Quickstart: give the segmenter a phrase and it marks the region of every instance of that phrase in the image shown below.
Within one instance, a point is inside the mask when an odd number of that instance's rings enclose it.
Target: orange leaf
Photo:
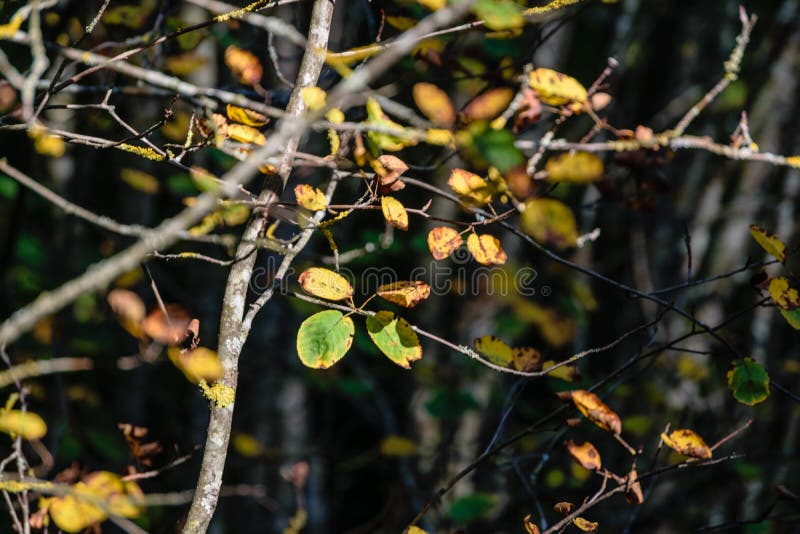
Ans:
[[[388,222],[393,226],[401,230],[408,230],[408,215],[406,210],[402,204],[398,200],[393,197],[387,196],[383,196],[381,199],[381,207],[384,218]]]
[[[146,312],[145,305],[136,293],[129,290],[121,289],[113,289],[108,293],[107,300],[112,310],[117,317],[122,327],[132,335],[138,338],[142,337],[143,333],[141,323],[145,316]]]
[[[438,87],[429,83],[418,83],[413,86],[412,94],[415,103],[422,113],[436,125],[451,128],[456,121],[456,111],[448,95]]]
[[[463,244],[463,240],[460,234],[454,229],[447,227],[434,227],[428,234],[428,246],[434,259],[439,260],[447,258],[457,249]]]
[[[585,390],[574,390],[569,393],[573,402],[582,414],[598,426],[615,434],[621,434],[621,421],[618,415],[614,412],[593,393]]]
[[[243,84],[256,85],[260,83],[263,75],[263,69],[257,57],[249,51],[233,46],[228,46],[224,54],[225,63]]]
[[[668,436],[662,432],[661,437],[665,444],[682,455],[700,459],[708,459],[712,457],[712,451],[701,437],[692,430],[688,429],[679,429],[672,432]]]
[[[597,530],[599,526],[598,522],[593,522],[581,517],[577,517],[573,520],[573,524],[581,530],[585,532],[592,532]]]
[[[502,248],[499,240],[490,234],[484,234],[480,235],[473,233],[467,238],[467,245],[468,249],[478,263],[485,265],[497,264],[501,265],[505,263],[507,258],[506,254]]]
[[[379,286],[376,293],[382,298],[388,301],[403,307],[410,308],[414,307],[421,302],[427,299],[430,295],[431,288],[427,283],[420,281],[400,281]]]
[[[531,521],[531,516],[529,513],[524,519],[524,527],[527,533],[528,534],[540,534],[540,530],[536,524]]]
[[[143,320],[141,325],[145,334],[152,339],[164,345],[173,346],[181,344],[183,340],[187,337],[188,329],[192,319],[188,312],[180,306],[175,304],[166,304],[167,317],[160,307],[149,313],[147,317]]]
[[[491,89],[474,98],[464,109],[462,113],[466,121],[486,120],[490,120],[495,118],[501,114],[510,104],[514,96],[514,91],[508,87],[500,87]]]
[[[369,162],[380,179],[380,192],[384,193],[401,190],[405,187],[405,183],[398,178],[410,167],[398,157],[391,155],[383,155]]]
[[[570,440],[571,441],[567,441],[567,447],[570,454],[576,462],[589,471],[594,471],[600,469],[602,462],[598,451],[589,441],[585,442],[579,445]]]

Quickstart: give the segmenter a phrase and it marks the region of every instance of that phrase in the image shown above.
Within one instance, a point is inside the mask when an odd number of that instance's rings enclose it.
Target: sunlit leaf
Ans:
[[[577,444],[570,440],[566,442],[568,450],[573,459],[586,469],[592,471],[600,469],[602,465],[601,457],[594,445],[587,441],[581,444]]]
[[[203,380],[210,382],[217,380],[223,376],[224,370],[216,352],[210,349],[203,347],[199,347],[193,350],[182,350],[177,347],[170,347],[167,352],[169,359],[186,377],[191,382],[196,384]]]
[[[390,196],[381,196],[381,209],[385,220],[395,227],[401,230],[408,230],[408,214],[402,203],[395,198]]]
[[[263,146],[266,142],[266,138],[263,133],[253,127],[242,124],[234,123],[229,123],[227,126],[227,133],[228,137],[236,141]]]
[[[580,375],[576,366],[572,365],[563,365],[547,373],[547,376],[558,378],[567,382],[574,382]],[[542,368],[544,371],[558,363],[553,360],[549,360],[542,363]]]
[[[175,304],[167,304],[166,309],[167,315],[165,315],[163,310],[159,307],[150,312],[142,322],[142,328],[145,334],[152,339],[164,345],[172,346],[180,344],[187,337],[187,329],[192,319],[188,312],[180,306]]]
[[[431,288],[427,283],[420,281],[400,281],[379,286],[376,293],[382,298],[388,301],[403,307],[410,308],[414,307],[421,302],[425,300],[430,296]]]
[[[510,104],[514,96],[514,90],[508,87],[496,87],[488,90],[475,98],[463,109],[462,114],[466,121],[491,120],[500,115]]]
[[[415,103],[422,113],[436,125],[448,128],[452,127],[456,119],[456,111],[448,95],[438,87],[432,84],[423,82],[415,84],[412,90],[412,95]]]
[[[21,410],[9,409],[0,409],[0,432],[8,434],[12,436],[20,436],[26,440],[32,440],[39,439],[45,436],[47,432],[47,426],[44,420],[38,415],[30,411],[22,412]]]
[[[621,421],[618,415],[614,412],[593,393],[585,390],[574,390],[569,392],[570,397],[575,405],[581,413],[599,427],[617,434],[621,434]]]
[[[527,534],[540,534],[540,529],[536,524],[532,522],[530,513],[524,517],[523,525]]]
[[[478,263],[485,265],[491,265],[496,264],[501,265],[506,262],[507,258],[506,254],[497,238],[489,234],[480,234],[472,233],[468,236],[467,243],[467,247],[470,252]]]
[[[463,240],[459,232],[454,229],[447,227],[434,227],[428,234],[427,242],[430,251],[435,260],[441,260],[447,258],[457,249],[462,246]]]
[[[665,444],[677,452],[685,456],[701,459],[708,459],[712,457],[712,451],[702,438],[692,430],[688,429],[679,429],[671,432],[668,436],[662,432],[661,437]]]
[[[411,439],[400,436],[396,436],[388,436],[381,441],[380,446],[380,452],[382,456],[399,457],[405,457],[415,455],[417,452],[417,446]]]
[[[602,179],[604,171],[602,160],[594,154],[587,152],[580,152],[572,153],[568,152],[550,158],[545,165],[548,180],[554,182],[581,183],[590,183]]]
[[[736,399],[742,403],[751,406],[761,403],[769,396],[769,390],[770,378],[763,366],[751,358],[740,359],[734,360],[730,369],[727,373],[727,379],[728,385]]]
[[[436,11],[446,6],[447,4],[447,0],[416,0],[418,4],[422,5],[432,11]]]
[[[366,321],[368,333],[373,342],[388,358],[401,367],[409,369],[411,362],[418,360],[422,357],[422,349],[417,335],[410,324],[404,319],[388,311],[379,311],[375,315],[367,317]]]
[[[255,55],[248,51],[232,45],[226,48],[224,56],[225,63],[228,67],[239,80],[241,82],[248,85],[259,85],[263,75],[263,68],[259,60]]]
[[[508,367],[514,362],[513,349],[499,338],[491,335],[486,335],[474,340],[473,344],[477,350],[486,356],[491,363],[504,367]]]
[[[296,344],[299,357],[303,364],[309,367],[319,369],[326,369],[338,362],[346,353],[352,345],[354,333],[354,325],[351,317],[345,317],[339,310],[326,310],[315,314],[303,321],[298,332]]]
[[[333,271],[323,268],[312,267],[302,272],[298,278],[299,282],[305,291],[320,298],[336,301],[346,299],[352,296],[354,291],[352,287],[345,277]]]
[[[160,188],[160,183],[155,177],[145,172],[136,169],[128,168],[123,168],[120,172],[121,179],[127,184],[134,189],[149,194],[154,194],[158,192]]]
[[[534,198],[525,203],[525,208],[521,215],[520,222],[523,230],[538,242],[544,244],[551,244],[560,249],[576,245],[578,234],[576,222],[571,209],[558,200],[546,198]]]
[[[7,24],[0,25],[0,39],[8,39],[14,36],[21,27],[26,18],[20,14],[15,14]]]
[[[374,131],[367,132],[367,139],[379,151],[383,150],[395,152],[407,147],[417,145],[417,140],[410,134],[404,134],[404,126],[392,120],[383,111],[379,103],[373,97],[368,98],[366,106],[368,119],[367,123],[375,126],[397,130],[398,134],[391,134]]]
[[[399,177],[410,167],[398,157],[391,155],[382,155],[377,158],[370,161],[370,164],[380,179],[380,192],[383,194],[393,191],[398,191],[405,188],[405,183]]]
[[[577,517],[573,519],[573,524],[581,530],[585,532],[592,532],[597,531],[600,523],[590,521],[582,517]]]
[[[310,211],[318,211],[326,208],[328,204],[325,194],[319,189],[308,184],[299,184],[294,189],[295,194],[298,205]]]
[[[132,335],[137,338],[142,337],[143,333],[141,323],[145,317],[146,311],[145,305],[136,293],[132,291],[123,289],[112,289],[107,296],[107,302],[117,317],[122,327]]]
[[[270,120],[263,114],[244,108],[228,104],[226,107],[226,113],[229,120],[253,127],[260,127],[266,125]]]
[[[777,277],[770,280],[769,287],[769,294],[773,301],[783,310],[793,310],[800,307],[800,298],[797,289],[790,287],[788,278],[783,277]]]
[[[571,77],[547,68],[538,68],[531,72],[529,81],[530,87],[537,92],[540,100],[544,103],[550,105],[557,106],[574,103],[583,104],[587,98],[587,92],[581,83]]]
[[[73,495],[69,494],[62,497],[55,497],[50,501],[48,510],[51,518],[57,527],[62,530],[69,533],[75,533],[80,532],[92,525],[104,521],[107,517],[106,513],[98,506],[91,504],[85,499],[80,499]]]
[[[318,111],[324,108],[326,104],[327,96],[326,92],[322,89],[313,85],[312,87],[305,87],[301,89],[301,98],[309,110],[314,111]]]
[[[484,21],[487,28],[491,30],[502,30],[519,28],[523,26],[525,22],[522,12],[522,8],[517,4],[511,0],[479,0],[473,5],[472,10],[476,17]]]
[[[763,228],[756,225],[750,225],[750,231],[751,235],[764,250],[782,263],[785,262],[785,244],[774,234]]]
[[[448,179],[448,184],[453,191],[479,204],[484,204],[490,201],[494,190],[492,184],[476,174],[470,172],[463,169],[456,168],[452,170]]]

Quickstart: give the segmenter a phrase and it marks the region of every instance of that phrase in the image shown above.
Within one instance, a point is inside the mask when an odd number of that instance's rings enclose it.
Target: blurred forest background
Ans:
[[[307,463],[308,476],[300,492],[308,510],[307,533],[399,532],[445,482],[491,446],[517,433],[563,405],[553,392],[593,385],[612,376],[601,389],[605,400],[623,419],[623,434],[634,447],[645,446],[640,471],[671,460],[668,453],[654,454],[665,424],[695,429],[712,443],[753,417],[753,425],[724,447],[745,456],[709,467],[667,473],[644,482],[646,501],[636,508],[617,495],[584,514],[606,532],[684,532],[769,515],[779,518],[732,526],[734,532],[798,532],[800,507],[775,490],[780,485],[800,494],[800,371],[798,334],[771,307],[753,307],[763,297],[749,282],[755,270],[663,294],[712,326],[731,319],[720,331],[740,352],[761,362],[781,388],[755,408],[736,403],[725,383],[732,356],[713,339],[702,335],[623,368],[626,361],[692,329],[685,319],[669,314],[655,333],[638,335],[579,364],[581,378],[571,384],[554,378],[525,379],[499,373],[423,338],[424,357],[407,372],[385,360],[358,326],[353,348],[343,361],[324,372],[302,366],[294,342],[299,323],[320,307],[279,295],[259,315],[242,354],[232,440],[220,503],[210,532],[282,532],[298,508],[298,495],[288,478]],[[440,69],[420,57],[404,59],[372,86],[412,109],[411,87],[420,80],[437,84],[460,106],[485,87],[504,84],[501,67],[529,63],[567,73],[588,86],[614,57],[619,62],[607,82],[609,122],[620,129],[646,125],[658,131],[673,125],[719,78],[741,27],[737,2],[590,1],[560,12],[546,23],[527,25],[516,39],[490,39],[479,29],[445,37]],[[601,229],[596,242],[566,254],[574,261],[646,292],[728,272],[766,257],[747,232],[752,222],[770,229],[791,245],[797,244],[800,171],[756,162],[735,162],[700,150],[605,154],[606,180],[594,187],[558,189],[554,194],[573,207],[582,234]],[[208,400],[162,355],[150,364],[137,360],[138,344],[117,322],[102,293],[88,293],[6,349],[13,362],[69,356],[91,357],[94,370],[29,379],[29,406],[49,423],[43,443],[55,458],[49,477],[72,466],[123,473],[133,462],[119,422],[145,427],[164,450],[152,459],[155,468],[192,452],[191,459],[139,483],[147,495],[194,489],[208,420]],[[404,316],[414,323],[460,345],[491,333],[512,344],[535,346],[552,361],[607,343],[652,318],[655,307],[552,262],[514,236],[497,231],[509,258],[504,271],[533,267],[535,296],[497,295],[484,286],[436,295]],[[582,502],[602,481],[573,463],[562,443],[568,439],[589,439],[602,450],[604,463],[626,473],[631,457],[606,434],[586,421],[575,430],[556,418],[477,467],[419,524],[430,531],[521,532],[525,514],[552,524],[560,516],[551,509],[556,501]],[[689,128],[725,144],[746,110],[752,137],[763,151],[800,154],[800,5],[795,1],[744,1],[747,11],[759,16],[739,77]],[[62,158],[38,155],[24,132],[0,130],[0,157],[76,204],[126,223],[154,226],[198,193],[188,173],[123,152],[70,145]],[[0,317],[5,318],[40,294],[65,282],[133,242],[68,215],[10,179],[0,175]],[[224,47],[234,44],[260,56],[272,104],[283,108],[291,90],[276,77],[266,51],[267,33],[244,22],[209,26],[201,43],[170,42],[136,57],[148,69],[179,74],[199,85],[246,92],[224,65]],[[433,224],[413,217],[409,233],[391,232],[375,211],[352,214],[332,229],[341,252],[373,247],[343,264],[358,277],[367,269],[391,267],[402,280],[415,268],[433,264],[424,238]],[[200,320],[201,345],[215,348],[227,268],[205,262],[151,258],[145,263],[165,302],[179,304]],[[141,131],[158,121],[175,96],[103,70],[80,84],[84,91],[59,93],[51,103],[97,103],[109,86],[117,113]],[[81,49],[112,41],[118,51],[149,30],[159,34],[209,17],[201,2],[154,1],[111,3],[138,7],[141,18],[103,19]],[[337,0],[329,49],[339,51],[374,42],[384,14],[419,18],[425,10],[413,2]],[[102,2],[62,1],[43,18],[44,39],[64,44],[74,39]],[[456,156],[441,161],[442,148],[423,145],[402,152],[412,177],[444,187],[451,168],[465,165]],[[103,112],[49,110],[48,125],[101,137],[126,136]],[[151,508],[137,522],[149,532],[174,532],[188,508],[185,499]],[[179,98],[174,117],[152,137],[160,143],[181,143],[193,105]],[[295,263],[295,271],[330,263],[330,247],[319,234]],[[311,2],[297,2],[266,11],[305,32]],[[294,80],[302,50],[278,38],[274,43],[284,77]],[[136,292],[151,309],[157,305],[146,274],[141,268],[116,283]],[[191,161],[221,175],[235,160],[211,148]],[[296,183],[322,183],[318,169],[298,167],[284,196],[291,204]],[[228,258],[226,246],[182,243],[172,248]],[[454,204],[435,198],[430,212],[445,218],[464,217]],[[362,192],[357,181],[342,183],[336,197],[347,203]],[[305,140],[304,152],[326,153],[324,131]],[[582,120],[567,124],[559,136],[578,140],[588,127]],[[408,187],[396,196],[416,207],[430,198]],[[28,48],[4,40],[0,46],[15,64]],[[318,85],[327,90],[339,77],[327,66]],[[264,250],[256,266],[274,270],[276,259]],[[549,126],[530,128],[521,138],[537,140]],[[3,2],[3,24],[21,2]],[[363,107],[348,112],[349,120],[364,120]],[[470,276],[476,264],[453,262]],[[12,440],[2,437],[0,451],[4,457]],[[294,230],[283,224],[277,234],[286,237]],[[217,232],[238,236],[241,226]],[[0,531],[12,531],[2,515]],[[386,24],[384,37],[399,32]]]

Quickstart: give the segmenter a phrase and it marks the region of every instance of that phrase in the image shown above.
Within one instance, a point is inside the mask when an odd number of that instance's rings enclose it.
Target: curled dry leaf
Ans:
[[[430,251],[435,260],[441,260],[447,258],[457,249],[463,245],[463,240],[459,232],[454,229],[447,227],[434,227],[428,234],[427,242]]]
[[[228,104],[226,107],[226,113],[229,120],[253,127],[258,127],[266,125],[270,120],[263,114],[244,108]]]
[[[493,188],[491,184],[478,175],[465,170],[456,168],[452,170],[448,180],[448,184],[453,191],[479,204],[485,204],[491,201],[493,192]]]
[[[587,98],[587,91],[578,81],[571,77],[560,73],[551,69],[543,68],[538,68],[531,72],[529,81],[530,87],[538,93],[539,97],[544,104],[557,106],[575,103],[581,104],[585,102]]]
[[[617,434],[621,434],[621,421],[618,415],[614,412],[593,393],[585,390],[574,390],[569,393],[572,400],[575,405],[583,415],[593,422],[599,427]]]
[[[412,94],[415,104],[425,116],[438,126],[442,126],[448,128],[452,127],[456,119],[456,111],[448,95],[438,87],[429,83],[416,83],[412,90]]]
[[[470,252],[478,263],[485,265],[491,265],[496,264],[501,265],[505,263],[507,259],[506,253],[502,248],[499,240],[490,234],[481,234],[471,233],[467,240],[467,247]]]
[[[540,534],[540,529],[536,524],[532,522],[530,513],[525,516],[523,524],[527,534]]]
[[[638,475],[636,470],[632,469],[628,475],[627,481],[626,500],[629,504],[638,505],[642,504],[644,500],[641,484],[638,481]]]
[[[410,308],[414,307],[421,302],[425,300],[430,296],[431,288],[427,283],[420,281],[400,281],[379,286],[377,290],[377,295],[388,301],[403,307]]]
[[[257,57],[249,51],[233,46],[228,46],[225,52],[224,59],[227,66],[242,83],[250,85],[256,85],[260,83],[263,75],[263,68]]]
[[[161,308],[157,308],[150,312],[142,322],[142,329],[147,336],[157,342],[169,346],[176,346],[181,344],[187,336],[187,331],[192,319],[188,312],[182,307],[176,304],[169,304],[165,306],[167,312],[166,316]]]
[[[597,530],[599,526],[599,523],[590,521],[582,517],[577,517],[573,520],[573,524],[581,530],[585,532],[592,532]]]
[[[570,440],[566,442],[568,450],[573,459],[586,469],[591,471],[595,471],[601,468],[602,462],[600,455],[596,448],[588,441],[581,444],[577,444]]]
[[[712,457],[712,452],[710,448],[700,436],[692,430],[688,429],[679,429],[671,432],[668,436],[662,432],[661,437],[665,444],[677,452],[685,456],[701,459],[708,459]]]
[[[354,291],[352,287],[345,277],[333,271],[323,268],[312,267],[302,272],[298,278],[299,282],[305,291],[312,295],[328,300],[336,301],[343,300],[351,297]]]
[[[369,162],[379,178],[379,189],[382,194],[398,191],[405,188],[405,183],[398,178],[410,167],[398,157],[391,155],[383,155]]]
[[[132,335],[137,338],[141,338],[143,334],[141,323],[144,318],[146,313],[146,309],[144,304],[137,294],[132,291],[124,289],[114,289],[109,292],[107,298],[108,304],[117,317],[122,327]]]
[[[750,225],[750,231],[751,235],[764,250],[783,264],[785,261],[785,244],[774,234],[763,228],[756,225]]]
[[[326,208],[328,204],[325,194],[319,189],[308,184],[298,184],[294,190],[298,205],[310,211],[318,211]]]
[[[408,230],[408,214],[402,203],[395,198],[390,196],[383,196],[381,199],[381,210],[386,221],[393,226],[401,230]]]
[[[567,515],[572,512],[574,508],[574,504],[570,502],[563,501],[555,504],[554,506],[554,510],[559,513],[563,515]]]

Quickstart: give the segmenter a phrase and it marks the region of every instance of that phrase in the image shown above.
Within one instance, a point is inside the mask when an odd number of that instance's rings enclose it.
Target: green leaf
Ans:
[[[474,143],[480,154],[489,164],[496,167],[501,173],[505,173],[510,169],[523,163],[525,159],[519,150],[515,145],[515,138],[511,131],[505,129],[501,130],[489,129],[475,136]]]
[[[494,499],[492,495],[485,493],[474,493],[460,498],[451,505],[449,512],[449,516],[455,521],[461,523],[466,523],[485,516],[491,511],[494,506]]]
[[[521,28],[525,22],[520,6],[510,0],[478,0],[473,7],[472,10],[476,17],[485,21],[486,27],[491,30],[503,30]]]
[[[434,392],[430,400],[426,402],[425,407],[428,412],[434,417],[441,419],[450,420],[458,418],[468,411],[478,409],[479,405],[473,396],[467,391],[456,391],[440,390]]]
[[[751,406],[761,403],[769,396],[769,377],[763,366],[751,358],[745,358],[736,360],[732,362],[732,366],[727,375],[728,384],[735,398],[741,403]]]
[[[329,368],[340,360],[351,347],[354,334],[354,325],[352,319],[343,315],[339,310],[326,310],[313,315],[305,320],[301,325],[297,335],[297,348],[298,354],[303,364],[309,367],[319,369]]]
[[[779,310],[788,323],[796,330],[800,330],[800,308],[790,310]]]
[[[4,175],[0,175],[0,196],[8,199],[12,199],[16,197],[19,188],[16,182],[12,179]]]
[[[376,315],[367,317],[366,322],[369,335],[377,347],[391,360],[398,365],[407,369],[410,368],[410,362],[418,360],[422,357],[422,349],[417,336],[410,324],[404,319],[388,311],[378,311]]]

